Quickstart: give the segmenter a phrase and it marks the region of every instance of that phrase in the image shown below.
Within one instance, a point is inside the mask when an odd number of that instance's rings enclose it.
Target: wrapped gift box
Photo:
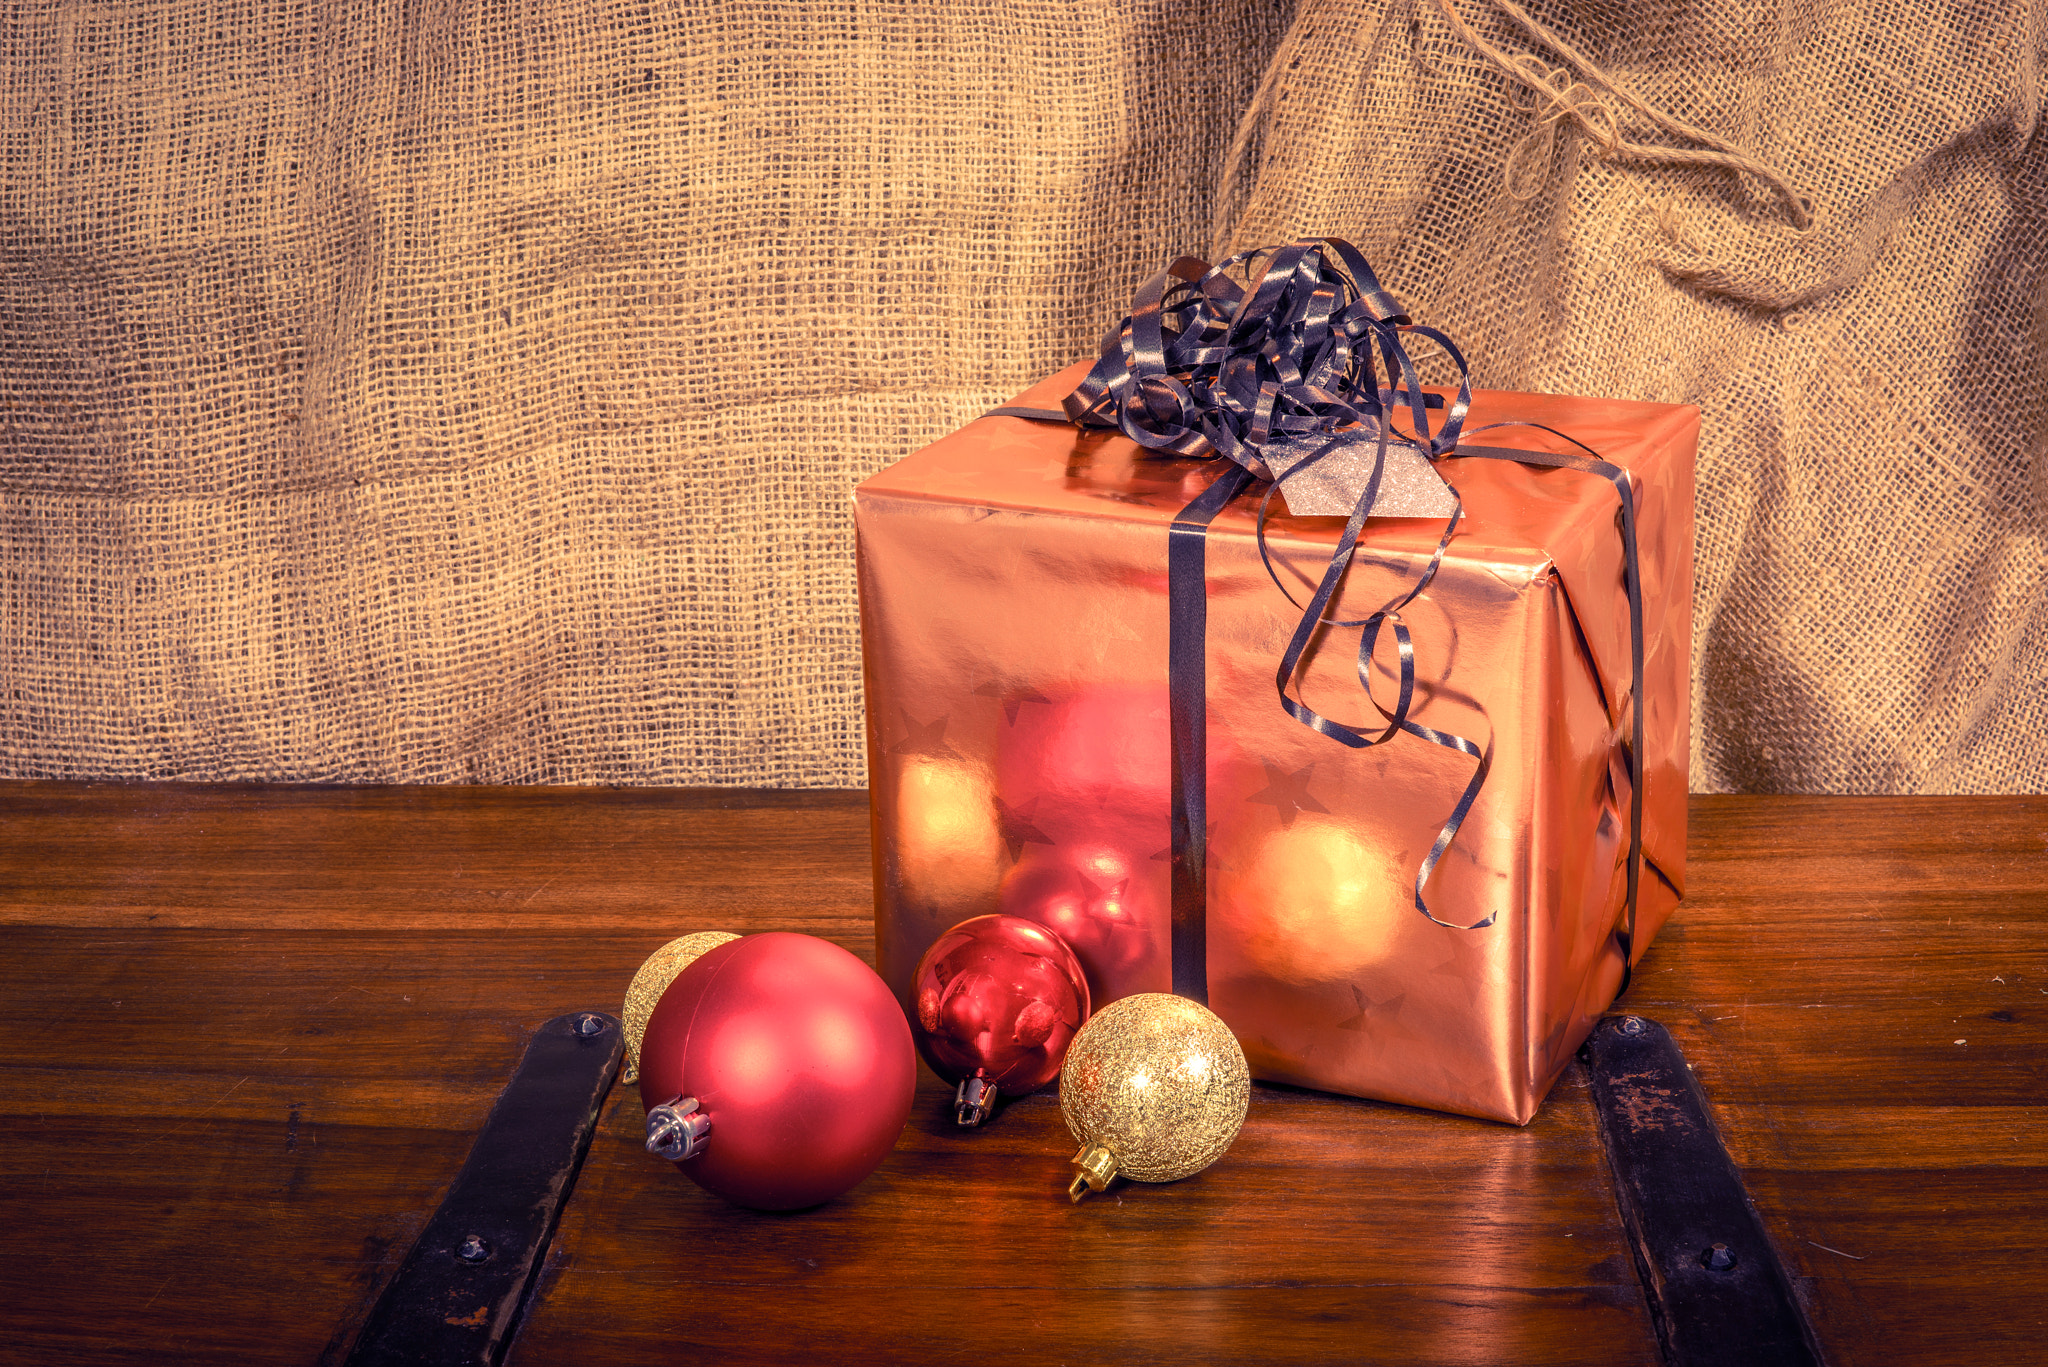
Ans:
[[[1452,929],[1415,910],[1415,873],[1474,771],[1471,759],[1409,737],[1357,751],[1307,729],[1280,708],[1274,670],[1301,614],[1267,575],[1256,544],[1259,484],[1214,519],[1207,540],[1207,990],[1260,1078],[1524,1124],[1623,981],[1632,671],[1616,488],[1581,471],[1452,456],[1439,464],[1467,511],[1433,584],[1404,614],[1414,634],[1418,723],[1478,741],[1491,765],[1473,809],[1426,886],[1429,906]],[[1171,990],[1167,546],[1173,516],[1226,468],[1226,462],[1152,458],[1118,433],[1000,415],[981,419],[867,480],[856,491],[880,972],[904,1000],[917,958],[944,929],[969,916],[1002,910],[1060,931],[1087,967],[1096,1008],[1129,993]],[[1683,892],[1687,784],[1694,407],[1478,391],[1465,431],[1512,421],[1557,428],[1628,471],[1635,496],[1644,622],[1643,860],[1634,940],[1637,958]],[[1412,584],[1445,530],[1440,520],[1372,518],[1330,617],[1361,618]],[[1377,719],[1356,678],[1357,628],[1323,627],[1299,674],[1299,697],[1322,714],[1367,730]],[[1274,568],[1305,603],[1330,558],[1342,519],[1273,515],[1266,528]],[[1473,437],[1493,445],[1570,453],[1570,444],[1531,426]],[[1014,403],[1053,410],[1087,370],[1084,364],[1033,387]],[[1390,639],[1382,643],[1374,695],[1390,705],[1397,690]]]

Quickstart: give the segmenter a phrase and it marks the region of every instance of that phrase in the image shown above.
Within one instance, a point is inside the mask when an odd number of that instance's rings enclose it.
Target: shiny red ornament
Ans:
[[[704,952],[669,985],[649,1018],[640,1053],[640,1092],[649,1114],[648,1145],[705,1189],[747,1207],[774,1210],[812,1206],[846,1192],[872,1172],[894,1146],[909,1115],[915,1088],[916,1062],[909,1026],[893,994],[864,962],[839,946],[811,936],[778,932],[750,935]]]
[[[1082,966],[1061,938],[1041,924],[1008,915],[985,915],[961,922],[941,935],[924,953],[911,980],[917,1016],[915,1036],[920,1053],[939,1075],[958,1084],[956,1118],[961,1125],[976,1125],[989,1116],[998,1092],[1019,1095],[1039,1089],[1058,1075],[1068,1042],[1090,1014],[1090,994]]]

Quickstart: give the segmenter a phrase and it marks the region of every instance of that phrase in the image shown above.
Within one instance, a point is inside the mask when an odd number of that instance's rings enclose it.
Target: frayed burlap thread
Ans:
[[[1511,95],[1513,107],[1534,117],[1534,128],[1508,155],[1504,179],[1511,196],[1521,201],[1534,198],[1547,174],[1559,124],[1572,122],[1589,138],[1601,157],[1743,172],[1768,183],[1785,201],[1787,216],[1797,229],[1811,225],[1810,201],[1776,167],[1754,157],[1714,133],[1670,116],[1617,84],[1602,68],[1512,0],[1485,0],[1538,45],[1561,56],[1567,65],[1553,68],[1534,52],[1509,54],[1464,20],[1452,0],[1434,0],[1435,6],[1461,40],[1526,89],[1527,101]],[[1651,128],[1678,140],[1678,145],[1659,145],[1624,138],[1618,103]]]

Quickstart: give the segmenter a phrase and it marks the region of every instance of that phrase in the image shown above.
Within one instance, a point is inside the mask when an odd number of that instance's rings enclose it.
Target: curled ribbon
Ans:
[[[1369,748],[1406,733],[1474,760],[1472,777],[1415,874],[1414,908],[1436,924],[1469,931],[1491,926],[1497,914],[1464,925],[1439,919],[1428,907],[1424,888],[1469,814],[1488,775],[1489,753],[1473,740],[1415,722],[1415,651],[1401,611],[1429,587],[1463,516],[1462,501],[1447,479],[1453,510],[1433,552],[1412,584],[1367,617],[1346,621],[1326,616],[1378,496],[1390,440],[1415,446],[1434,460],[1453,454],[1571,467],[1612,479],[1621,497],[1634,648],[1635,698],[1641,697],[1642,639],[1631,492],[1625,472],[1601,460],[1497,448],[1457,447],[1470,406],[1469,368],[1456,346],[1440,331],[1415,325],[1352,245],[1329,238],[1242,253],[1216,266],[1183,257],[1140,287],[1130,313],[1104,336],[1099,361],[1063,405],[1066,421],[1114,429],[1162,457],[1227,458],[1235,464],[1176,515],[1169,534],[1169,693],[1172,734],[1173,987],[1176,993],[1206,1002],[1206,530],[1217,514],[1257,479],[1269,480],[1258,512],[1257,541],[1269,576],[1302,614],[1275,673],[1280,705],[1299,723],[1350,748]],[[1372,469],[1310,601],[1298,603],[1274,570],[1265,531],[1273,494],[1288,480],[1352,443],[1373,447]],[[1356,667],[1361,689],[1385,725],[1361,730],[1323,717],[1290,693],[1307,647],[1322,626],[1361,627]],[[1642,718],[1637,705],[1630,765],[1633,790],[1626,929],[1618,931],[1626,984],[1632,953],[1641,821]],[[1460,371],[1455,399],[1425,394],[1403,338],[1418,335],[1439,347]],[[1391,628],[1400,681],[1391,709],[1372,692],[1371,669],[1384,628]],[[1060,420],[1053,410],[998,408],[990,414]],[[1437,408],[1443,419],[1432,431],[1428,414]]]
[[[1411,325],[1403,305],[1383,288],[1361,254],[1347,242],[1331,238],[1242,253],[1214,267],[1183,256],[1140,287],[1129,315],[1105,336],[1100,360],[1063,406],[1076,423],[1116,427],[1134,442],[1163,456],[1226,456],[1262,478],[1274,478],[1267,454],[1299,456],[1343,441],[1385,440],[1387,411],[1405,401],[1416,432],[1434,456],[1453,447],[1471,401],[1468,368],[1454,345],[1440,331]],[[1400,339],[1404,332],[1424,336],[1444,349],[1462,373],[1459,395],[1432,436],[1426,414],[1443,400],[1422,393],[1415,367]],[[1374,351],[1386,364],[1389,388],[1379,387]],[[1257,278],[1251,289],[1238,282],[1233,272]]]

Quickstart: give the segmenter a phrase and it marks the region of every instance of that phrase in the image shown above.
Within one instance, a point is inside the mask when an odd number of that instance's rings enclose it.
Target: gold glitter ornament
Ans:
[[[1074,1201],[1104,1189],[1116,1175],[1152,1183],[1184,1178],[1211,1165],[1228,1150],[1241,1128],[1249,1098],[1249,1071],[1242,1049],[1227,1026],[1207,1008],[1186,998],[1160,992],[1126,996],[1094,1014],[1070,1042],[1060,1078],[1061,1108],[1070,1130],[1083,1147],[1073,1162],[1078,1171],[1068,1192]]]
[[[637,1058],[648,1021],[665,990],[687,966],[710,949],[742,937],[728,932],[708,931],[682,936],[663,945],[647,958],[636,972],[627,990],[621,1018],[625,1035],[626,1057],[622,1084],[638,1081]]]

